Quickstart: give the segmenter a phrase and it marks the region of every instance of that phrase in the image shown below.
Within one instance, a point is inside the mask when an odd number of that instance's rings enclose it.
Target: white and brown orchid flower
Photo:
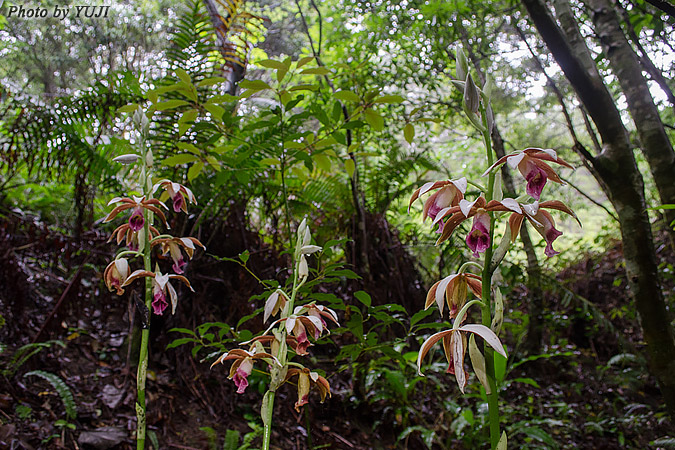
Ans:
[[[194,292],[187,278],[181,275],[169,274],[163,274],[158,270],[154,272],[142,270],[136,270],[130,275],[122,285],[122,287],[126,287],[138,278],[148,277],[152,278],[153,299],[152,304],[153,312],[157,315],[162,315],[164,311],[168,306],[167,293],[172,306],[172,314],[174,314],[177,306],[177,294],[173,286],[171,285],[170,280],[175,279],[184,283],[190,290]]]
[[[110,205],[120,203],[104,218],[103,223],[109,222],[115,218],[121,212],[129,209],[133,209],[132,213],[128,221],[129,228],[134,232],[137,232],[143,228],[145,221],[143,211],[144,209],[152,212],[168,227],[164,213],[161,211],[160,206],[166,208],[164,204],[157,199],[153,198],[148,200],[144,197],[135,197],[134,195],[133,199],[126,197],[115,197],[107,204]]]
[[[543,189],[548,179],[557,183],[562,184],[562,180],[547,162],[553,162],[574,170],[574,167],[562,159],[558,157],[556,152],[551,149],[529,148],[502,157],[486,170],[483,176],[487,175],[493,169],[505,163],[507,163],[512,169],[517,167],[527,182],[526,193],[536,200],[539,200]]]
[[[439,211],[445,208],[453,206],[457,206],[464,197],[468,183],[466,177],[455,180],[450,180],[431,182],[426,183],[415,191],[412,195],[409,202],[408,213],[412,205],[416,200],[426,193],[433,190],[438,190],[428,198],[423,205],[423,222],[428,216],[434,221]]]
[[[178,183],[172,182],[169,180],[161,180],[152,188],[154,193],[159,187],[165,190],[172,201],[173,209],[176,213],[181,211],[187,213],[187,202],[196,204],[197,202],[195,197],[190,189]]]
[[[473,333],[483,338],[486,343],[502,356],[507,357],[506,353],[497,335],[489,328],[483,325],[477,324],[468,324],[460,327],[447,330],[435,334],[429,337],[422,345],[419,352],[417,362],[418,372],[421,376],[421,365],[424,358],[429,351],[438,341],[442,340],[445,355],[449,364],[447,372],[455,376],[462,394],[467,383],[467,374],[464,368],[464,359],[467,347],[465,333]]]

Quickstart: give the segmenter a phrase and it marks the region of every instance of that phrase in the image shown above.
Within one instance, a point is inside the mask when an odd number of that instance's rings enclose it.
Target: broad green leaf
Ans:
[[[197,155],[201,155],[201,153],[200,149],[195,146],[194,144],[183,142],[179,142],[175,144],[181,149],[186,150],[192,153]]]
[[[375,103],[400,103],[404,101],[403,97],[399,95],[384,95],[382,96],[377,98],[372,102]]]
[[[411,317],[410,322],[411,327],[418,323],[419,322],[433,313],[433,309],[428,309],[426,310],[422,309],[416,313]]]
[[[314,57],[312,56],[306,56],[308,57],[304,57],[298,60],[296,66],[298,69],[310,62],[314,60]]]
[[[307,147],[304,143],[295,141],[285,141],[284,144],[284,148],[293,149],[299,149]]]
[[[163,164],[169,166],[175,166],[192,162],[199,160],[199,158],[192,154],[181,154],[175,155],[164,159]]]
[[[415,130],[414,126],[410,123],[407,123],[404,128],[404,137],[406,141],[410,144],[412,144],[415,134]]]
[[[227,78],[221,77],[211,77],[205,79],[201,81],[196,85],[199,87],[210,86],[221,83],[227,81]]]
[[[177,68],[175,72],[179,79],[180,78],[184,83],[188,84],[192,84],[191,79],[189,75],[184,69],[180,68]]]
[[[366,292],[361,290],[354,293],[354,297],[356,298],[367,307],[370,307],[372,302],[371,296]]]
[[[265,82],[261,80],[242,80],[239,84],[240,87],[244,89],[248,89],[249,91],[256,92],[267,89],[271,89],[271,87]]]
[[[313,91],[317,90],[319,86],[314,84],[299,84],[288,89],[291,91],[297,91],[304,90]]]
[[[343,90],[336,92],[333,96],[337,99],[343,101],[358,102],[356,103],[360,102],[360,97],[356,94],[354,92]]]
[[[381,115],[377,112],[371,109],[367,109],[364,113],[364,117],[367,123],[376,131],[382,131],[384,128],[384,120]]]
[[[207,155],[205,158],[209,165],[217,171],[221,171],[220,163],[215,157],[211,155]]]
[[[348,158],[345,162],[345,169],[350,178],[354,176],[355,168],[355,164],[353,160]]]
[[[315,162],[320,169],[326,172],[330,172],[331,168],[331,162],[327,155],[323,153],[319,153],[319,154],[312,155],[312,157]]]
[[[184,112],[178,121],[179,123],[186,122],[192,122],[196,119],[198,115],[198,111],[195,109],[191,109],[189,110]]]
[[[199,161],[192,165],[188,171],[188,181],[192,181],[193,180],[200,174],[204,167],[204,163],[201,161]]]
[[[204,105],[204,107],[213,117],[216,121],[222,122],[222,118],[225,111],[221,106],[214,104],[208,103]]]
[[[175,100],[169,100],[162,102],[156,103],[155,105],[155,109],[160,111],[172,109],[189,104],[187,101],[174,99]]]
[[[259,161],[259,162],[261,165],[272,166],[279,165],[281,164],[279,159],[273,158],[264,158]]]
[[[300,73],[303,74],[324,75],[326,75],[331,74],[330,70],[324,67],[317,67],[315,68],[311,68],[305,69]]]
[[[257,64],[263,67],[271,69],[278,69],[276,70],[283,69],[288,70],[289,66],[288,66],[283,62],[271,59],[266,59],[268,60],[264,60],[257,62]]]
[[[121,107],[117,109],[117,112],[127,113],[131,113],[135,112],[138,108],[138,104],[134,103],[132,103]]]

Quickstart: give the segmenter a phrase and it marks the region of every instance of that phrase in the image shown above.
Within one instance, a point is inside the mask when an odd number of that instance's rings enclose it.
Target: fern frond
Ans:
[[[71,390],[60,377],[50,372],[35,370],[25,374],[24,377],[33,376],[39,377],[49,382],[59,395],[63,403],[68,420],[74,420],[77,416],[76,405]]]

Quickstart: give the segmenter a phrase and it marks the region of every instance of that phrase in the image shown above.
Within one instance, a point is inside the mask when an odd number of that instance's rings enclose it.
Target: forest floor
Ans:
[[[32,217],[17,213],[0,216],[0,309],[4,323],[0,331],[0,449],[77,448],[134,449],[135,356],[132,350],[133,308],[129,295],[118,297],[106,291],[100,276],[113,252],[104,235],[92,231],[74,240]],[[668,435],[668,424],[655,381],[644,370],[644,345],[627,292],[620,247],[616,243],[602,255],[589,255],[551,278],[548,289],[544,356],[524,360],[508,374],[509,386],[502,394],[504,423],[509,424],[509,440],[522,448],[633,449],[658,448],[650,442]],[[277,395],[272,443],[279,449],[485,448],[485,409],[475,386],[465,398],[460,395],[453,377],[440,372],[415,381],[398,379],[406,388],[379,396],[376,387],[395,385],[396,377],[386,370],[374,375],[391,381],[358,380],[348,365],[336,371],[329,362],[336,349],[350,337],[336,335],[334,349],[316,355],[314,361],[328,372],[333,396],[321,405],[314,396],[301,414],[294,411],[295,394],[291,386],[284,386]],[[261,427],[258,412],[261,395],[254,378],[246,393],[238,396],[224,366],[209,368],[209,363],[191,357],[189,345],[165,349],[178,334],[167,332],[174,327],[194,328],[201,323],[242,317],[234,305],[247,303],[254,283],[233,265],[213,271],[206,262],[192,275],[195,284],[225,280],[221,292],[197,295],[181,301],[177,315],[153,318],[148,393],[148,425],[164,449],[218,449],[238,431],[241,441],[234,448],[259,447]],[[504,325],[507,348],[514,348],[526,319],[526,288],[516,285],[510,300],[512,323]],[[57,374],[72,392],[77,416],[67,417],[63,402],[43,373]],[[659,246],[666,286],[672,293],[674,257],[668,246]],[[230,317],[217,317],[225,307]]]

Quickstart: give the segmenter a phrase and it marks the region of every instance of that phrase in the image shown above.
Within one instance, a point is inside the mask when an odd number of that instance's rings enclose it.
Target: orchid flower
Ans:
[[[512,169],[517,167],[527,182],[526,193],[536,200],[539,200],[543,189],[548,179],[557,183],[563,184],[563,182],[547,162],[554,162],[570,169],[575,169],[569,163],[558,157],[556,152],[551,149],[530,148],[502,157],[486,170],[483,176],[487,175],[493,169],[505,163],[507,163]]]
[[[422,345],[419,352],[417,361],[418,373],[422,376],[421,369],[422,361],[433,345],[442,339],[445,355],[449,364],[447,372],[455,376],[461,392],[464,393],[464,388],[467,383],[467,374],[464,368],[464,359],[467,347],[465,333],[473,333],[483,338],[487,344],[504,357],[508,357],[497,335],[489,328],[483,325],[477,324],[468,324],[460,327],[447,330],[437,333],[429,337]]]
[[[319,392],[322,404],[327,396],[331,396],[329,383],[326,379],[315,372],[313,372],[306,368],[298,369],[300,368],[291,367],[288,371],[284,381],[288,381],[297,375],[298,379],[297,383],[298,389],[298,400],[294,405],[297,412],[299,413],[301,407],[308,403],[308,399],[311,385],[315,385]]]
[[[233,380],[237,388],[237,394],[243,394],[249,383],[247,377],[251,374],[255,360],[263,360],[271,364],[275,363],[280,366],[280,364],[276,357],[266,352],[260,343],[254,343],[250,351],[239,349],[234,349],[220,356],[211,366],[211,368],[218,363],[223,363],[227,360],[234,360],[230,369],[230,373],[228,378]]]
[[[172,314],[174,314],[177,304],[177,293],[169,281],[173,278],[183,282],[192,292],[194,290],[185,276],[172,274],[162,274],[157,268],[156,272],[151,272],[139,269],[133,272],[122,285],[122,287],[127,286],[135,280],[139,278],[146,277],[152,278],[152,283],[153,299],[152,304],[153,312],[157,315],[162,315],[168,304],[166,296],[168,292],[172,307]]]
[[[295,308],[294,313],[296,315],[306,314],[311,317],[314,317],[320,320],[323,326],[323,327],[327,329],[327,324],[323,318],[324,317],[329,319],[338,326],[339,326],[338,318],[336,313],[332,309],[316,304],[313,302],[306,305],[299,306]]]
[[[119,246],[123,239],[129,250],[138,251],[140,242],[142,239],[142,234],[144,231],[142,227],[137,231],[133,230],[128,222],[121,225],[115,229],[108,240],[110,243],[114,238]],[[149,238],[151,241],[154,237],[159,235],[158,229],[151,225],[149,227]]]
[[[462,199],[458,206],[448,207],[439,211],[433,223],[441,223],[441,235],[436,243],[437,245],[448,239],[452,233],[461,223],[474,216],[472,227],[466,239],[467,244],[476,256],[487,249],[490,244],[489,230],[490,226],[490,219],[489,212],[504,212],[509,211],[521,213],[522,211],[517,201],[511,198],[507,198],[500,201],[494,200],[487,202],[483,196],[481,196],[472,202]]]
[[[172,201],[173,209],[176,213],[182,211],[188,213],[187,209],[186,200],[191,203],[197,204],[195,197],[190,189],[178,183],[172,182],[168,180],[160,180],[153,188],[153,192],[154,192],[161,187],[167,192]]]
[[[111,291],[116,290],[117,295],[122,295],[125,290],[121,288],[123,284],[129,276],[129,268],[128,261],[124,258],[119,258],[111,262],[105,269],[103,277],[107,287]]]
[[[480,276],[469,273],[460,273],[451,275],[435,283],[428,291],[425,306],[425,310],[429,308],[434,302],[437,304],[442,317],[444,306],[444,296],[447,304],[450,309],[449,314],[449,319],[453,319],[466,302],[467,295],[469,288],[476,297],[481,298],[482,285]]]
[[[423,209],[423,222],[428,217],[434,220],[438,212],[445,208],[452,206],[457,206],[462,199],[467,187],[467,179],[464,177],[456,180],[451,180],[431,182],[425,184],[416,190],[412,195],[409,202],[408,213],[412,205],[420,196],[434,189],[439,189],[433,194],[424,202]]]
[[[274,316],[281,310],[284,308],[288,300],[289,300],[287,296],[281,289],[278,289],[272,293],[265,302],[263,322],[267,322],[270,316]]]
[[[144,224],[143,208],[156,214],[167,228],[168,226],[165,215],[158,206],[167,207],[157,199],[153,198],[148,200],[144,197],[138,197],[134,196],[133,199],[126,197],[114,197],[107,205],[122,203],[117,206],[104,218],[103,223],[111,222],[119,213],[128,209],[134,209],[128,221],[129,228],[134,232],[137,232],[143,228]]]
[[[553,256],[559,253],[553,249],[552,245],[555,239],[563,234],[562,232],[556,229],[554,220],[550,213],[542,208],[559,210],[572,216],[581,225],[580,221],[574,212],[562,202],[554,200],[540,203],[536,200],[533,204],[522,205],[522,213],[515,212],[510,216],[509,221],[511,232],[511,240],[514,242],[518,235],[524,219],[526,218],[540,235],[546,240],[545,254],[549,257]]]
[[[190,259],[192,259],[195,251],[195,244],[201,247],[205,250],[206,248],[198,239],[191,237],[178,238],[174,237],[160,237],[152,241],[152,245],[161,245],[162,252],[163,256],[169,253],[173,261],[172,269],[176,274],[180,274],[184,273],[184,268],[187,263],[183,258],[181,248],[183,249]]]

